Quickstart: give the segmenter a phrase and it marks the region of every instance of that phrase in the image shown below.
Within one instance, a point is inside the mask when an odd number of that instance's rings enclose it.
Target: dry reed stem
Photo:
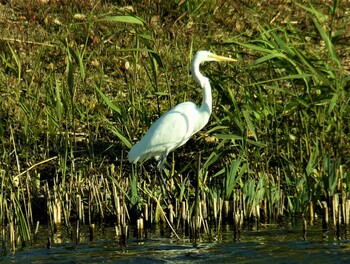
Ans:
[[[61,224],[62,214],[61,203],[59,199],[57,198],[55,198],[53,208],[53,219],[54,223],[56,226]]]
[[[314,222],[314,208],[313,203],[314,202],[310,201],[309,206],[309,217],[310,225],[312,226]]]
[[[14,177],[18,177],[28,172],[39,165],[46,163],[57,158],[58,158],[58,156],[54,156],[54,157],[49,158],[45,160],[39,162],[33,165],[27,169],[22,172],[21,172]],[[20,170],[18,166],[19,172]]]
[[[156,200],[157,206],[160,210],[160,211],[162,214],[162,215],[166,221],[168,225],[174,234],[177,238],[179,241],[180,239],[180,238],[177,234],[171,223],[170,223],[163,210],[160,204],[159,200],[154,197],[155,202]]]
[[[350,199],[348,199],[347,201],[346,199],[345,212],[345,217],[344,222],[346,226],[349,226],[350,214]]]

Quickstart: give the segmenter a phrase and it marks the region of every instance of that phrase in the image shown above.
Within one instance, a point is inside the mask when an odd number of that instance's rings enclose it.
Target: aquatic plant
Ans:
[[[231,6],[227,1],[184,1],[178,5],[168,2],[150,4],[142,1],[133,6],[123,7],[105,1],[94,6],[85,1],[64,4],[66,9],[53,2],[12,1],[12,5],[2,3],[0,7],[3,18],[0,41],[0,107],[1,171],[0,209],[2,252],[15,251],[18,246],[34,239],[39,225],[48,224],[52,235],[62,224],[74,233],[78,243],[80,226],[89,224],[92,236],[96,226],[114,225],[122,245],[126,243],[130,225],[137,225],[141,236],[143,229],[162,224],[169,227],[179,236],[214,238],[224,223],[234,224],[237,241],[243,228],[254,228],[266,223],[280,222],[287,217],[313,223],[315,214],[321,214],[326,228],[332,223],[338,231],[337,237],[342,236],[341,227],[349,224],[349,74],[347,10],[340,1],[297,4],[283,1],[257,4],[248,0]],[[133,170],[126,157],[131,145],[139,140],[149,126],[163,113],[180,102],[190,99],[196,101],[200,94],[190,75],[190,61],[194,52],[203,48],[240,58],[236,65],[208,65],[201,68],[213,82],[214,114],[205,130],[168,158],[170,166],[165,169],[167,198],[163,196],[156,176],[155,163],[150,161]]]

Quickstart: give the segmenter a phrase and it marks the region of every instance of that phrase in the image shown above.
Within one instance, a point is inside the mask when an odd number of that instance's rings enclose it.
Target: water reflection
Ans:
[[[330,238],[324,239],[322,235],[322,229],[317,226],[310,227],[308,231],[308,241],[303,241],[302,228],[288,227],[279,227],[275,226],[253,231],[243,231],[240,242],[234,242],[233,230],[227,226],[220,231],[215,231],[215,235],[211,240],[204,237],[195,243],[186,238],[179,241],[172,236],[170,231],[164,228],[146,229],[142,238],[137,238],[131,230],[125,247],[120,244],[114,228],[100,228],[95,231],[94,240],[90,241],[89,228],[81,229],[80,241],[76,244],[74,230],[60,229],[51,238],[51,248],[47,250],[47,229],[42,228],[35,243],[30,247],[23,248],[12,255],[7,255],[1,258],[0,261],[12,263],[108,263],[139,263],[174,263],[188,263],[272,263],[313,263],[317,262],[328,263],[350,263],[350,240],[344,240],[336,241]]]

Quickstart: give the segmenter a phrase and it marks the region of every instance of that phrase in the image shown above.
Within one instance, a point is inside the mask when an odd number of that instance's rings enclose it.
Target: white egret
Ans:
[[[212,111],[212,95],[210,83],[208,78],[202,75],[199,69],[201,63],[208,61],[225,61],[232,62],[237,61],[234,59],[216,55],[208,51],[198,51],[194,56],[191,67],[192,75],[194,79],[203,89],[203,96],[202,103],[200,107],[190,101],[181,103],[176,106],[160,117],[149,129],[142,139],[131,148],[128,157],[129,162],[134,163],[144,161],[152,157],[159,161],[157,167],[160,173],[169,153],[179,147],[185,144],[195,133],[199,131],[207,124]]]

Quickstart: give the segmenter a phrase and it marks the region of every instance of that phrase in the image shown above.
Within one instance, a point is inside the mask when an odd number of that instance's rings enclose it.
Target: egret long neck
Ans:
[[[203,97],[202,102],[201,109],[206,112],[210,116],[212,112],[212,95],[210,83],[208,78],[204,77],[206,80],[204,84],[204,86],[202,86],[203,93]]]
[[[203,95],[202,104],[200,108],[203,112],[206,112],[210,117],[212,110],[212,95],[210,83],[208,78],[202,75],[199,69],[200,62],[193,61],[195,62],[192,65],[192,74],[195,81],[202,87]]]

